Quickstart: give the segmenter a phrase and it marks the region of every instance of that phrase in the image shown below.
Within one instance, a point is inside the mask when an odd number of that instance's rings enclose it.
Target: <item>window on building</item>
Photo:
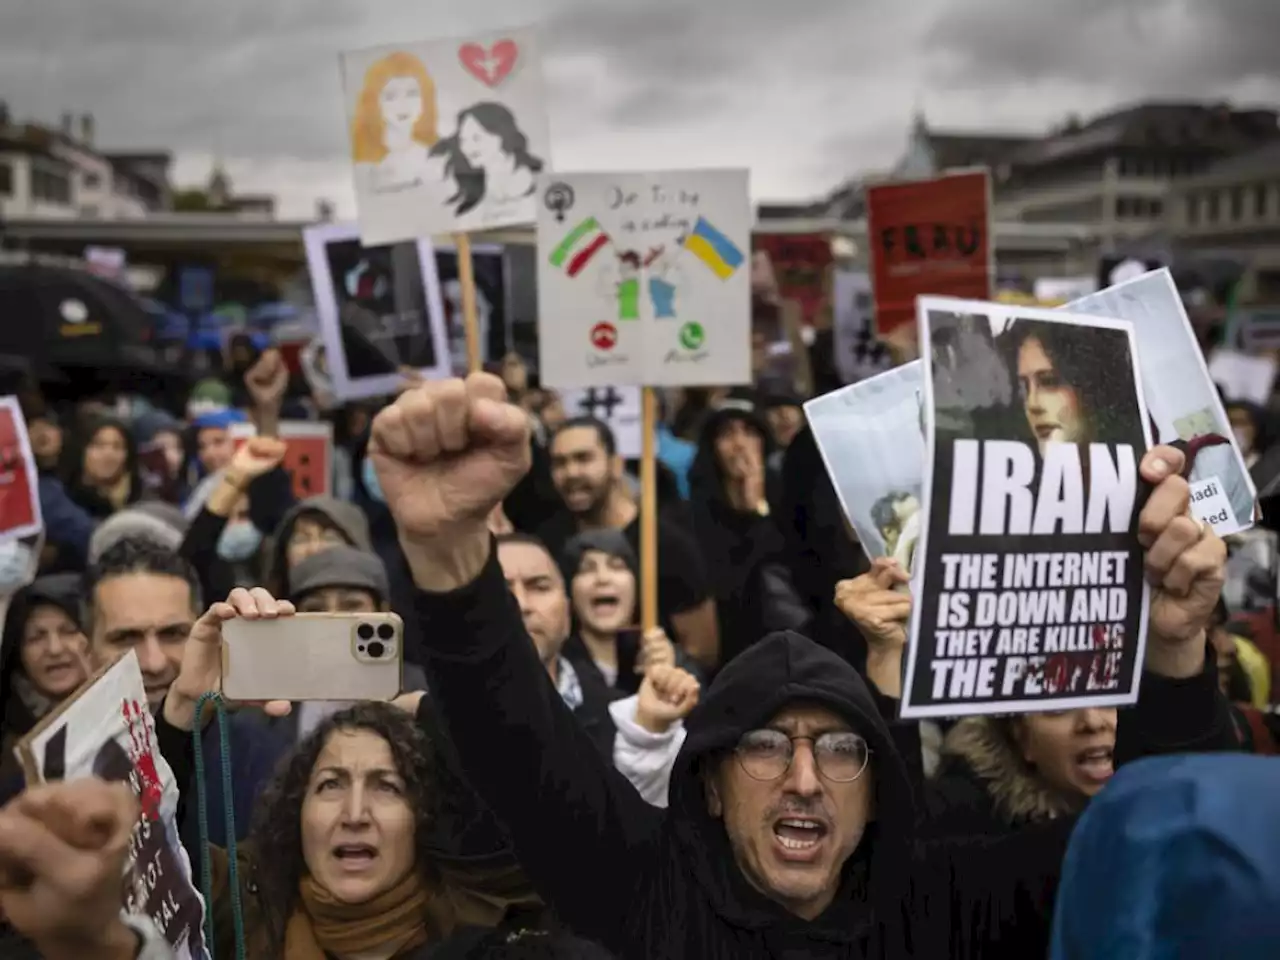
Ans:
[[[1186,197],[1185,202],[1185,207],[1186,221],[1189,226],[1197,226],[1200,221],[1200,209],[1201,203],[1199,195],[1195,194],[1191,194]]]
[[[1244,188],[1236,187],[1231,189],[1230,194],[1230,219],[1235,222],[1242,220],[1244,216]]]
[[[11,165],[7,162],[0,162],[0,196],[8,197],[13,195],[13,178]]]
[[[1208,194],[1207,201],[1206,220],[1210,223],[1217,223],[1220,213],[1220,194],[1216,191]]]
[[[96,172],[88,172],[83,175],[82,184],[85,189],[92,190],[99,190],[102,184],[102,175]]]
[[[1268,211],[1268,199],[1269,189],[1267,184],[1258,184],[1253,187],[1253,213],[1256,218],[1261,219],[1266,218]]]
[[[38,201],[65,206],[71,204],[71,182],[70,171],[66,164],[46,157],[34,157],[31,166],[31,197]]]

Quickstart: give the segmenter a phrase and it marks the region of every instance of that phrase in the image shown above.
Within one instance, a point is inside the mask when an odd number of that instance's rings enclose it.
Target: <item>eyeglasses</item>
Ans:
[[[857,780],[868,766],[871,750],[866,741],[856,733],[845,731],[826,732],[816,737],[792,736],[777,730],[761,729],[747,732],[740,739],[734,753],[742,769],[752,778],[759,781],[772,781],[780,779],[788,772],[794,757],[794,743],[809,740],[819,773],[829,781],[847,783]]]

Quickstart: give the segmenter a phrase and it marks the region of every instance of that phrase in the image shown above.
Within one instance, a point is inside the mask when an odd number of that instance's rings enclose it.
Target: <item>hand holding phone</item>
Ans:
[[[401,693],[403,658],[403,623],[400,617],[390,612],[296,614],[266,618],[239,618],[225,622],[222,629],[222,694],[234,701],[286,700],[290,701],[393,700]]]

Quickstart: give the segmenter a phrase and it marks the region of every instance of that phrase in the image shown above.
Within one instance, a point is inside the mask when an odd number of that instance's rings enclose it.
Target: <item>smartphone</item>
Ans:
[[[222,668],[222,694],[231,701],[323,701],[392,700],[401,693],[403,660],[403,622],[397,614],[380,612],[303,614],[272,620],[230,620],[223,625]]]

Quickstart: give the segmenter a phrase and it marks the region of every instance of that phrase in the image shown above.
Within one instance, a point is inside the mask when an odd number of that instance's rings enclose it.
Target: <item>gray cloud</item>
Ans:
[[[203,5],[142,0],[33,0],[5,4],[0,17],[0,91],[17,115],[53,123],[64,110],[95,113],[100,144],[119,149],[170,148],[184,158],[187,172],[220,155],[246,189],[279,189],[288,197],[349,189],[338,51],[435,35],[456,35],[539,21],[544,24],[556,157],[631,168],[700,161],[752,165],[761,190],[779,195],[820,192],[859,170],[884,166],[901,150],[915,101],[940,125],[1039,129],[1071,110],[1087,113],[1115,101],[1156,94],[1210,96],[1280,77],[1280,23],[1271,0],[918,0],[895,3],[818,0],[491,0],[482,5],[418,0],[231,0]]]
[[[1280,81],[1280,23],[1275,0],[1216,0],[1210,3],[1187,0],[1080,0],[1070,3],[1019,3],[1006,0],[971,0],[946,7],[925,36],[926,43],[944,56],[936,75],[945,82],[962,82],[973,88],[1005,83],[1060,82],[1123,89],[1129,97],[1148,95],[1203,95],[1258,79]]]

